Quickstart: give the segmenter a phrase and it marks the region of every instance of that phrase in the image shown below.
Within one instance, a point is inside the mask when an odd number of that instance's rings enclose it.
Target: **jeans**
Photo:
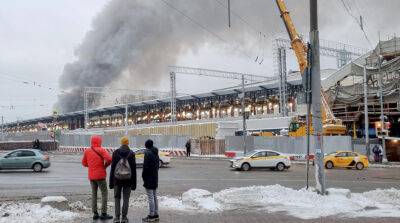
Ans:
[[[131,187],[128,185],[120,186],[122,185],[116,185],[114,186],[115,214],[116,218],[120,218],[121,214],[121,192],[122,194],[123,201],[122,210],[122,217],[126,217],[128,212],[129,204],[129,200],[131,192]]]
[[[92,180],[90,181],[92,192],[92,209],[93,213],[97,214],[98,213],[97,202],[97,192],[99,187],[101,192],[102,198],[102,203],[101,212],[102,214],[106,214],[107,212],[107,205],[108,195],[107,188],[107,184],[106,180]]]
[[[158,215],[158,203],[157,199],[156,190],[145,189],[148,197],[149,209],[149,215],[152,216]]]

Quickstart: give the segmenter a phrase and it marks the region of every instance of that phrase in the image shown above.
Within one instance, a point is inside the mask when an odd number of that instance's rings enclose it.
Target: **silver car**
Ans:
[[[11,169],[32,169],[36,172],[41,172],[45,168],[50,167],[50,160],[49,156],[43,153],[42,151],[34,149],[19,149],[10,152],[0,157],[0,170]]]

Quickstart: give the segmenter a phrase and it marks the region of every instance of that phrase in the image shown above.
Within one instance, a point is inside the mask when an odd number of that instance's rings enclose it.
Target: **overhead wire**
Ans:
[[[259,63],[261,66],[263,59],[264,61],[264,55],[263,51],[264,51],[265,44],[262,44],[262,42],[266,42],[266,40],[267,34],[259,29],[257,28],[249,22],[238,13],[231,9],[233,8],[231,6],[230,8],[224,4],[220,1],[219,0],[215,0],[217,3],[226,9],[231,10],[229,11],[246,25],[254,31],[259,35],[259,46],[258,53],[255,60],[254,61]],[[260,58],[261,57],[261,62],[258,62],[258,58],[259,60]],[[262,52],[262,57],[260,55]]]
[[[41,82],[36,81],[28,80],[24,78],[16,78],[16,75],[11,75],[3,73],[0,73],[0,76],[4,76],[2,77],[11,81],[17,82],[23,84],[32,86],[49,90],[58,92],[59,93],[66,93],[66,92],[62,90],[58,90],[54,87],[51,87],[46,84],[44,84]]]
[[[198,26],[202,29],[210,34],[219,40],[223,42],[228,45],[232,45],[231,43],[223,38],[219,35],[212,31],[202,24],[194,19],[178,8],[166,0],[159,0],[161,1],[166,5],[180,14],[186,18],[190,21]],[[239,51],[242,54],[252,60],[253,57],[251,56],[243,50],[240,50],[239,47],[241,45],[237,44],[237,46],[232,46],[232,49]]]
[[[363,24],[355,15],[354,17],[350,4],[347,2],[346,4],[345,0],[341,0],[342,4],[345,9],[345,10],[356,22],[360,28],[364,35],[364,36],[368,43],[372,51],[374,48],[371,42],[369,37],[364,28],[365,25],[366,27],[365,20]],[[360,18],[363,18],[361,14],[359,12]]]

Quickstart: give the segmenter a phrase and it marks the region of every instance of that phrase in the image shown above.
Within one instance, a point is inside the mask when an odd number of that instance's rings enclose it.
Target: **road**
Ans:
[[[215,192],[232,187],[240,187],[256,185],[271,185],[276,184],[297,189],[304,187],[305,183],[305,166],[301,164],[294,164],[288,171],[280,172],[268,170],[257,170],[246,172],[230,170],[228,161],[198,160],[173,159],[170,167],[160,169],[160,183],[159,196],[178,196],[192,188],[200,188]],[[90,189],[87,177],[87,170],[80,165],[80,156],[74,155],[51,155],[52,164],[50,168],[41,173],[34,173],[28,170],[20,171],[0,171],[0,201],[9,201],[35,199],[50,195],[62,195],[72,200],[88,200],[90,193]],[[326,175],[328,187],[351,189],[352,192],[363,192],[378,188],[400,188],[400,171],[396,168],[370,168],[362,171],[342,169],[327,170]],[[247,222],[245,216],[252,217],[257,223],[261,219],[265,220],[266,216],[261,213],[241,214],[237,212],[221,214],[198,214],[200,220],[191,222]],[[172,213],[163,213],[165,217],[165,222],[185,222],[186,214]],[[274,222],[280,218],[285,222],[302,222],[295,218],[280,214],[269,214],[267,218]],[[144,194],[140,175],[142,171],[138,168],[138,189],[133,195]],[[311,169],[311,185],[315,184],[313,177],[313,169]],[[145,209],[141,208],[134,212],[144,214]],[[340,222],[333,219],[327,218],[328,222]],[[233,215],[237,221],[228,221]],[[392,222],[393,219],[383,220],[380,222]],[[303,221],[307,223],[316,221]],[[110,197],[113,197],[110,190]],[[364,223],[370,220],[363,220]],[[177,221],[173,219],[182,219]]]

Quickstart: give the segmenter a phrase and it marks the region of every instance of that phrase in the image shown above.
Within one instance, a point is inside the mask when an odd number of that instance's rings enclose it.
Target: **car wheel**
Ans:
[[[285,168],[285,164],[281,162],[276,165],[276,170],[281,171],[283,171]]]
[[[356,165],[356,169],[359,170],[365,169],[364,168],[364,164],[360,162],[359,161]]]
[[[252,168],[251,167],[249,163],[243,163],[241,167],[242,170],[244,171],[248,171]]]
[[[332,161],[328,161],[328,163],[327,161],[325,165],[326,169],[331,169],[335,166],[334,165]]]
[[[39,163],[35,163],[33,166],[34,173],[35,172],[41,172],[43,168],[43,166]]]
[[[163,164],[162,160],[159,160],[159,167],[160,169],[163,165]]]

